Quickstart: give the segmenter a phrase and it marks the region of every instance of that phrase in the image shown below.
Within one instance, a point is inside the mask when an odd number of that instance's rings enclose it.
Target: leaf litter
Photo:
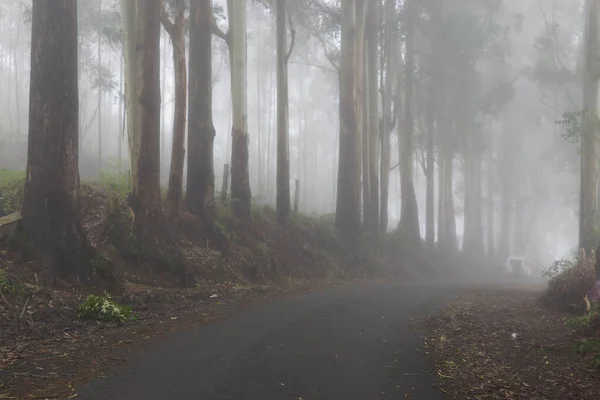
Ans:
[[[437,315],[426,319],[430,334],[426,341],[430,356],[435,360],[438,382],[435,387],[444,393],[446,399],[474,400],[501,399],[510,400],[595,399],[600,391],[600,372],[588,368],[589,361],[572,350],[575,342],[579,339],[574,331],[564,325],[568,315],[548,310],[540,303],[538,290],[530,288],[485,288],[469,291]]]

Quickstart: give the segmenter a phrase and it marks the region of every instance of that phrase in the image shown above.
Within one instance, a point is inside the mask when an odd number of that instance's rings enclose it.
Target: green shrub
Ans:
[[[586,356],[591,356],[590,359],[589,367],[595,369],[600,369],[600,340],[596,339],[585,339],[576,343],[574,347],[574,351],[578,354]]]
[[[595,271],[595,253],[588,256],[582,250],[576,261],[561,260],[557,261],[550,267],[544,271],[544,276],[549,277],[548,285],[542,297],[543,301],[546,305],[566,311],[572,312],[582,304],[582,300],[593,286],[596,280]]]
[[[121,305],[112,300],[108,294],[104,296],[89,295],[85,301],[81,304],[79,306],[77,310],[77,316],[82,319],[86,319],[99,321],[123,323],[133,318],[133,309],[129,306]]]
[[[128,175],[116,172],[105,172],[107,171],[101,173],[100,177],[90,181],[89,183],[96,186],[103,188],[109,192],[113,194],[117,195],[122,198],[126,198],[129,193],[129,184]]]
[[[6,272],[4,269],[0,269],[0,292],[3,293],[8,293],[12,292],[13,288],[12,284],[8,279]]]
[[[600,306],[597,304],[593,304],[589,302],[585,296],[584,301],[586,305],[586,310],[584,315],[580,316],[571,317],[566,321],[565,325],[574,329],[581,330],[589,330],[592,326],[600,317]]]
[[[0,215],[6,215],[19,210],[22,204],[25,178],[25,171],[0,170]]]

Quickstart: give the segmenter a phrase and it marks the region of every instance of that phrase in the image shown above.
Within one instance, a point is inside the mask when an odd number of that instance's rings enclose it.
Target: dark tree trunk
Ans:
[[[185,20],[186,4],[185,0],[177,0],[176,5],[176,15],[174,23],[171,23],[167,16],[163,14],[163,25],[171,38],[173,49],[174,75],[175,81],[175,96],[173,130],[173,138],[171,162],[167,196],[167,201],[172,212],[178,213],[181,207],[181,203],[183,188],[183,175],[185,155],[185,140],[187,89],[186,57],[185,50]]]
[[[228,0],[228,8],[230,27],[229,31],[230,35],[229,46],[231,73],[232,106],[233,112],[231,162],[231,199],[234,212],[237,217],[243,220],[251,220],[251,192],[249,174],[249,141],[247,119],[247,16],[247,2]]]
[[[342,23],[339,97],[340,135],[336,210],[335,225],[346,239],[355,239],[360,233],[361,228],[360,173],[361,169],[360,146],[360,139],[356,113],[355,90],[356,79],[355,75],[356,41],[356,14],[354,1],[343,1],[342,6]]]
[[[190,80],[189,84],[188,141],[189,152],[188,157],[186,200],[188,210],[194,214],[200,216],[207,224],[212,225],[215,217],[215,209],[214,194],[215,190],[213,152],[215,133],[212,116],[212,22],[212,0],[203,0],[190,2],[190,35],[189,66]]]
[[[136,216],[136,221],[140,222],[140,228],[147,222],[154,223],[160,219],[161,212],[160,177],[160,115],[161,103],[160,80],[160,28],[161,2],[143,1],[139,2],[140,24],[143,28],[137,31],[141,33],[140,41],[141,45],[137,50],[141,56],[140,62],[141,72],[139,99],[141,128],[140,153],[137,160],[138,180],[134,183],[132,194],[132,203]]]
[[[289,218],[290,210],[290,184],[289,161],[289,133],[288,126],[289,122],[288,101],[288,67],[287,69],[288,57],[286,19],[285,4],[285,0],[277,0],[276,5],[277,44],[276,48],[277,60],[277,132],[277,185],[276,204],[277,220],[279,224],[286,225]]]
[[[31,67],[27,177],[25,184],[21,231],[27,249],[48,258],[52,274],[56,278],[78,281],[88,276],[92,250],[81,228],[79,206],[78,141],[78,112],[79,108],[78,87],[77,0],[35,0],[32,7]]]

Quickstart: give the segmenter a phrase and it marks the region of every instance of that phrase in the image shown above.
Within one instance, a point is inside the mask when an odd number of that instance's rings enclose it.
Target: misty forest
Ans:
[[[453,398],[511,393],[519,398],[582,398],[600,388],[600,379],[570,383],[565,367],[590,362],[600,369],[600,340],[586,339],[580,350],[550,367],[543,379],[529,371],[519,378],[525,385],[504,381],[493,362],[509,367],[516,340],[531,366],[541,359],[538,340],[556,347],[567,345],[543,332],[568,332],[577,339],[600,336],[600,260],[596,265],[595,250],[600,244],[599,177],[600,2],[589,0],[0,0],[0,343],[0,388],[11,398],[89,396],[84,398],[117,398],[110,389],[132,394],[127,399],[204,398],[284,398],[264,388],[229,386],[222,390],[205,375],[203,385],[215,392],[174,392],[177,368],[164,359],[164,381],[140,378],[128,388],[109,383],[75,389],[126,356],[93,343],[100,323],[119,353],[122,343],[205,323],[213,315],[228,315],[235,305],[251,305],[327,285],[360,281],[365,306],[409,318],[409,311],[392,308],[420,302],[458,301],[454,307],[418,312],[430,317],[430,362],[438,367],[439,387],[408,382],[409,371],[397,372],[398,386],[430,400],[429,389]],[[319,398],[372,398],[385,390],[355,383],[340,389],[333,378],[324,385]],[[71,371],[57,358],[37,365],[22,361],[40,351],[59,354],[69,347]],[[360,308],[350,314],[336,313],[337,325],[359,324]],[[499,349],[486,362],[478,361],[477,341]],[[258,356],[247,373],[274,374]],[[52,386],[35,381],[52,366]],[[543,380],[557,382],[554,395],[544,392]],[[341,305],[353,302],[333,289]],[[241,320],[235,331],[253,332]],[[216,349],[230,345],[205,339]],[[99,360],[90,375],[88,359]],[[455,348],[465,352],[454,364]],[[294,343],[291,333],[280,341]],[[408,324],[397,318],[395,328]],[[51,347],[45,339],[58,338]]]

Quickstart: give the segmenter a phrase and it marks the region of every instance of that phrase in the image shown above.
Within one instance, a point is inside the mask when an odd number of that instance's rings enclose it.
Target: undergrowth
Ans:
[[[0,170],[0,216],[9,214],[20,209],[22,204],[25,176],[25,171]]]
[[[582,250],[575,261],[561,260],[555,262],[547,269],[543,273],[548,280],[548,285],[542,296],[542,300],[547,306],[569,312],[571,312],[582,309],[584,298],[593,287],[596,280],[595,267],[595,253],[588,255]]]
[[[134,318],[132,307],[119,304],[111,299],[110,295],[107,294],[103,296],[89,295],[84,302],[79,305],[77,311],[77,316],[82,319],[94,320],[98,321],[109,322],[123,323]]]

